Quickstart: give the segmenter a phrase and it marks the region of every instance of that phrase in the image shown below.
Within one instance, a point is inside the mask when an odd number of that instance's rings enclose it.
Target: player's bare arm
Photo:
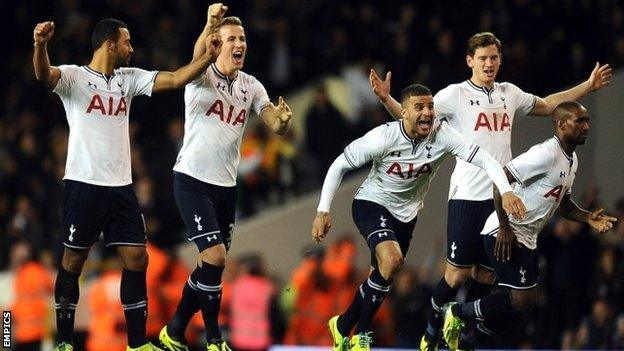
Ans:
[[[209,49],[206,52],[186,65],[173,72],[160,71],[157,75],[154,84],[153,91],[156,92],[173,89],[181,88],[190,82],[207,69],[208,66],[216,60],[220,52],[222,43],[219,33],[212,33],[206,37],[206,42],[205,46]]]
[[[59,69],[53,66],[51,66],[47,50],[47,44],[53,36],[55,28],[55,24],[51,21],[39,23],[34,28],[33,36],[34,42],[33,65],[36,79],[42,82],[50,88],[54,88],[58,82],[61,74]]]
[[[609,64],[601,65],[597,62],[588,79],[572,88],[567,90],[550,95],[544,98],[540,98],[538,97],[535,105],[530,113],[531,115],[542,116],[549,116],[559,104],[566,101],[575,101],[583,97],[589,93],[600,89],[610,84],[610,81],[613,74],[613,71]]]
[[[291,122],[292,112],[290,108],[281,95],[278,100],[278,105],[276,106],[270,103],[261,111],[260,116],[264,123],[274,132],[279,135],[283,135],[289,130]]]
[[[331,215],[327,212],[319,211],[313,221],[312,228],[312,237],[315,242],[320,243],[325,237],[331,227],[331,220],[332,222]]]
[[[386,74],[385,80],[381,80],[377,74],[374,69],[371,69],[369,76],[369,80],[374,93],[377,95],[384,106],[392,116],[394,119],[399,120],[403,118],[401,112],[401,104],[390,95],[391,77],[391,71],[388,71]]]
[[[517,240],[515,235],[512,231],[507,214],[503,207],[502,201],[502,197],[497,187],[493,184],[493,200],[495,209],[499,223],[499,230],[496,241],[494,254],[497,260],[502,262],[509,261],[511,258],[513,246],[516,244]],[[516,181],[514,178],[505,166],[504,168],[505,174],[510,184]]]
[[[206,52],[206,40],[207,36],[213,32],[218,24],[222,20],[224,15],[228,8],[228,7],[220,3],[216,3],[209,6],[207,12],[207,21],[194,46],[193,55],[193,60],[198,58]]]
[[[604,233],[613,228],[613,224],[617,222],[617,218],[602,214],[603,209],[598,209],[591,212],[580,208],[571,198],[569,194],[565,194],[558,209],[559,214],[565,218],[578,222],[587,223],[595,230],[600,233]]]

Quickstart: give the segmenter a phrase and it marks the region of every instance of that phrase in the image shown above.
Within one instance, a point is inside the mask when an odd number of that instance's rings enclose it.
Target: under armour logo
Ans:
[[[431,158],[431,152],[432,146],[427,145],[426,147],[425,145],[425,147],[427,151],[427,158]]]
[[[387,225],[386,226],[386,221],[387,219],[383,217],[383,215],[380,216],[380,222],[381,220],[380,226],[385,228]]]
[[[459,247],[457,247],[455,242],[452,242],[451,249],[451,258],[455,258],[455,250]]]
[[[97,85],[93,83],[89,82],[88,81],[88,86],[91,87],[95,88],[96,89],[97,89]]]
[[[521,266],[519,272],[521,275],[521,280],[520,278],[521,283],[525,283],[526,282],[526,278],[525,276],[526,270],[522,267]]]
[[[197,224],[197,230],[200,231],[204,228],[200,225],[201,217],[199,217],[196,213],[194,216],[194,220]]]
[[[222,82],[217,82],[217,84],[216,88],[222,90],[220,91],[225,91],[226,86],[222,84],[220,83]]]
[[[564,171],[560,171],[560,177],[565,177],[566,176],[566,172]]]
[[[505,98],[501,96],[501,100],[503,103],[503,108],[506,109],[507,109],[505,101]]]
[[[382,296],[372,295],[371,299],[373,303],[374,302],[379,302],[383,301],[383,297]]]
[[[480,106],[480,101],[478,100],[470,100],[471,107],[472,105],[476,105]]]
[[[76,230],[73,224],[72,224],[69,229],[70,233],[69,237],[68,238],[69,241],[72,242],[73,242],[74,238],[73,235]]]
[[[210,294],[209,296],[208,294],[208,299],[210,300],[217,299],[221,297],[221,294],[216,294],[214,295]]]
[[[246,90],[241,89],[240,91],[241,91],[244,96],[243,99],[244,102],[247,102],[247,97],[246,95],[248,91]]]
[[[206,237],[208,242],[211,242],[213,240],[217,240],[217,235],[215,234],[211,234],[213,235],[209,235]]]
[[[401,152],[399,151],[394,151],[389,154],[390,156],[401,157]]]
[[[388,232],[380,232],[379,234],[378,232],[378,237],[380,238],[384,236],[388,237],[386,236],[388,236]]]

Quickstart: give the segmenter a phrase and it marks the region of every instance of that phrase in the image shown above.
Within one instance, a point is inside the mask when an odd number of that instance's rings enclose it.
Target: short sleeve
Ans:
[[[449,125],[447,122],[441,122],[439,129],[436,133],[436,141],[442,144],[442,147],[449,153],[469,163],[471,162],[480,149],[479,145],[471,141]]]
[[[459,85],[451,85],[439,91],[434,97],[434,107],[436,115],[436,118],[441,119],[445,118],[450,121],[455,118],[456,114],[459,96]]]
[[[507,82],[510,91],[516,100],[516,106],[515,115],[519,117],[523,117],[529,114],[533,109],[536,103],[537,99],[535,95],[525,92],[515,85]]]
[[[523,184],[527,181],[537,176],[547,173],[552,167],[554,160],[552,153],[550,151],[540,144],[532,147],[529,150],[510,161],[506,166],[509,171],[517,181]]]
[[[73,65],[62,65],[57,67],[60,71],[60,76],[59,80],[52,91],[62,97],[70,96],[72,86],[76,81],[78,79],[80,67]]]
[[[253,87],[253,95],[252,108],[256,114],[260,115],[260,113],[264,107],[268,105],[270,102],[267,92],[264,86],[258,80],[254,78]]]
[[[128,95],[133,96],[139,96],[144,95],[151,96],[153,87],[158,71],[149,71],[137,68],[123,68],[121,73],[125,75],[124,80],[127,80],[128,88]]]
[[[381,158],[384,154],[386,141],[386,133],[389,127],[386,123],[373,129],[363,136],[355,140],[345,147],[344,152],[343,152],[347,161],[352,168],[358,168],[370,161],[377,158]]]

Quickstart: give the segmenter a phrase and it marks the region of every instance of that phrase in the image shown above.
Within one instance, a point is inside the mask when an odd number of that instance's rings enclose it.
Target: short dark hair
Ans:
[[[475,52],[478,48],[485,47],[492,45],[496,45],[499,53],[501,53],[502,47],[501,41],[491,32],[480,32],[482,33],[477,33],[470,37],[467,43],[467,54],[470,56],[474,56]]]
[[[429,88],[423,85],[419,84],[412,84],[403,89],[400,97],[401,103],[402,103],[412,96],[428,96],[432,95],[432,94]]]
[[[574,101],[567,101],[561,103],[554,109],[552,114],[552,118],[555,124],[560,120],[564,120],[569,118],[575,114],[576,112],[581,111],[586,108],[578,102]]]
[[[107,18],[99,21],[96,25],[92,33],[91,42],[93,50],[97,50],[106,40],[110,40],[117,41],[120,35],[119,28],[127,28],[127,25],[123,22],[119,20],[111,18]]]

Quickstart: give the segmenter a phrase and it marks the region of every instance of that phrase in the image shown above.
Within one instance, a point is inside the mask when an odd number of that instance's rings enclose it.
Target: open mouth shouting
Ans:
[[[433,118],[431,117],[421,117],[417,122],[417,129],[421,132],[418,134],[428,133],[430,130],[433,123]]]
[[[235,64],[238,66],[242,66],[244,59],[244,52],[242,49],[238,49],[234,51],[232,56],[234,64]]]

